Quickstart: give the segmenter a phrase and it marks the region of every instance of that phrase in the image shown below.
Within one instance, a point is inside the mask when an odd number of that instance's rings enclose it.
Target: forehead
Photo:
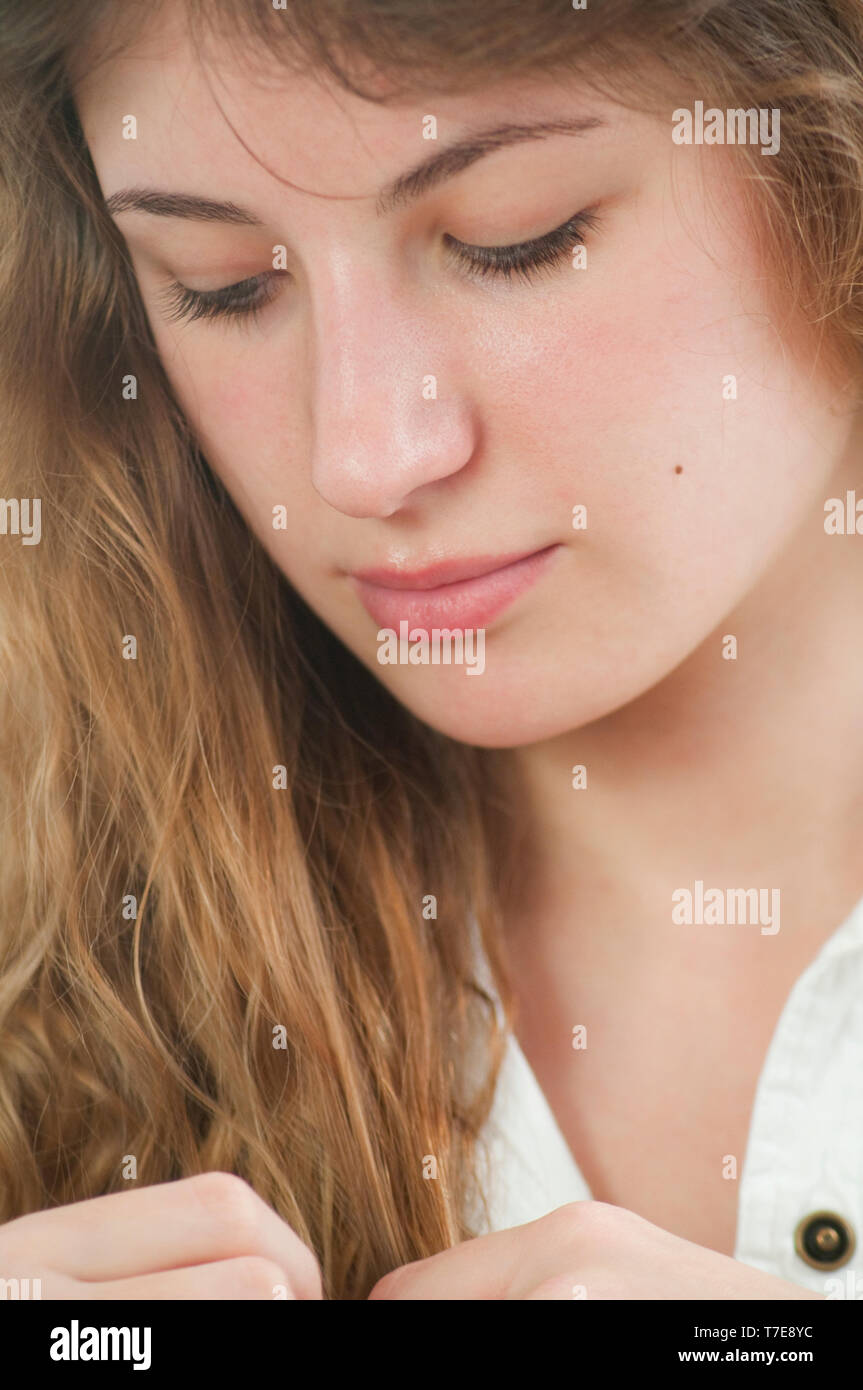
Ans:
[[[483,81],[469,90],[456,93],[421,89],[396,101],[367,101],[346,90],[327,74],[306,67],[296,70],[275,52],[205,33],[190,33],[183,4],[162,5],[126,45],[84,68],[74,87],[83,129],[103,181],[128,184],[137,175],[238,173],[260,167],[298,187],[334,197],[366,196],[392,172],[436,152],[426,117],[433,116],[440,145],[476,129],[510,121],[552,120],[558,115],[595,114],[612,127],[633,119],[632,115],[581,83],[544,74]],[[124,118],[135,116],[136,138],[123,138]],[[383,79],[378,90],[387,95]]]

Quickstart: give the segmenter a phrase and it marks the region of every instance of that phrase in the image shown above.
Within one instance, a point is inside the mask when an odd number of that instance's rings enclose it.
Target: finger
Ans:
[[[112,1194],[22,1217],[5,1228],[5,1235],[25,1247],[33,1263],[41,1263],[83,1280],[118,1280],[157,1271],[253,1255],[265,1256],[290,1273],[300,1299],[321,1298],[320,1273],[316,1259],[291,1228],[244,1182],[232,1174],[212,1172],[173,1182]]]
[[[583,1296],[584,1286],[579,1284],[574,1275],[570,1274],[554,1275],[523,1295],[523,1301],[571,1301]]]
[[[109,1282],[83,1282],[76,1285],[74,1293],[66,1295],[77,1299],[122,1301],[133,1300],[158,1301],[169,1300],[225,1300],[240,1301],[281,1298],[295,1299],[299,1296],[292,1289],[290,1277],[273,1261],[257,1257],[242,1257]]]
[[[528,1227],[522,1226],[471,1239],[428,1258],[398,1268],[380,1279],[369,1295],[370,1300],[427,1300],[504,1299],[516,1273],[518,1253],[526,1254],[523,1234]]]

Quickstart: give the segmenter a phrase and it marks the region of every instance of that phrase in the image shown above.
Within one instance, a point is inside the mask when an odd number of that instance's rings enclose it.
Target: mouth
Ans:
[[[452,630],[486,627],[538,580],[560,546],[555,544],[533,552],[493,557],[479,557],[451,560],[411,572],[385,567],[355,572],[351,576],[358,597],[379,627],[397,630],[402,620],[418,629],[445,628]]]

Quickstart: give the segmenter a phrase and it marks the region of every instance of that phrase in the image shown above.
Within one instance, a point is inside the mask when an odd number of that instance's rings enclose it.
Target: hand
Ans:
[[[597,1300],[762,1299],[816,1299],[822,1296],[669,1233],[628,1210],[602,1202],[585,1200],[568,1204],[533,1222],[470,1240],[431,1257],[398,1268],[380,1279],[369,1295],[370,1299],[433,1300],[558,1300],[584,1298]]]
[[[191,1299],[272,1299],[280,1285],[286,1287],[288,1300],[322,1299],[321,1277],[315,1256],[246,1182],[232,1174],[215,1171],[185,1179],[104,1196],[23,1216],[0,1227],[0,1279],[40,1279],[42,1299],[180,1300]]]

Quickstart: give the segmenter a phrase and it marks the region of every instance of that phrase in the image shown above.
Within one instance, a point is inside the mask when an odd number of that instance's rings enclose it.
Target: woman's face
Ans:
[[[698,648],[718,662],[722,635],[802,528],[814,535],[849,431],[833,387],[815,374],[805,337],[779,322],[739,193],[747,171],[733,150],[673,143],[671,118],[634,114],[572,81],[511,80],[453,97],[427,92],[395,106],[365,102],[315,78],[241,64],[230,44],[208,48],[206,69],[176,23],[162,14],[131,50],[94,70],[78,89],[82,122],[106,199],[130,189],[151,195],[150,207],[119,203],[115,216],[129,247],[160,356],[209,462],[270,555],[314,611],[396,697],[432,726],[469,743],[510,748],[555,735],[605,715],[651,688]],[[379,631],[405,622],[414,655],[418,629],[484,630],[463,664],[379,663]],[[561,233],[539,273],[503,275],[480,250],[543,238],[585,211],[591,215]],[[452,156],[431,179],[413,178],[397,198],[376,200],[395,179],[481,131],[504,128],[470,156]],[[205,315],[196,296],[251,280],[229,304],[259,307],[255,315]],[[167,202],[169,196],[232,205],[239,213]],[[558,130],[515,140],[515,128],[554,122]]]

